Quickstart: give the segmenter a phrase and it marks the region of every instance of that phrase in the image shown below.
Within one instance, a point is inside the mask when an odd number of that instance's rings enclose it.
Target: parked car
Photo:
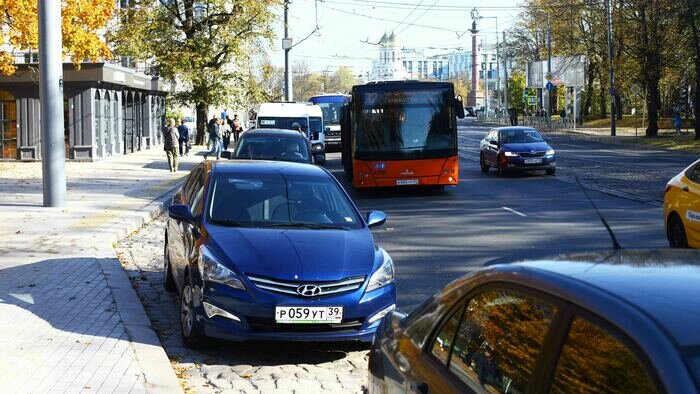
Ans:
[[[482,172],[488,172],[491,167],[496,168],[499,174],[511,171],[524,171],[543,170],[550,175],[554,175],[556,170],[556,159],[554,150],[536,129],[526,127],[503,127],[490,130],[480,143],[480,164]]]
[[[272,160],[300,162],[301,163],[310,163],[315,162],[319,164],[325,163],[325,154],[312,155],[310,143],[304,135],[296,131],[291,130],[273,129],[254,129],[241,134],[232,158],[237,159]]]
[[[700,248],[700,159],[678,174],[667,183],[664,195],[664,222],[669,245],[674,248]]]
[[[697,351],[700,341],[700,285],[700,255],[695,251],[676,251],[668,249],[657,251],[617,251],[583,254],[556,259],[490,266],[467,275],[449,284],[407,316],[395,310],[385,317],[377,332],[369,357],[369,393],[413,392],[418,393],[547,393],[697,393],[700,388],[700,356]]]
[[[235,341],[254,340],[298,341],[371,341],[381,318],[395,308],[396,298],[393,262],[387,251],[376,245],[369,228],[384,224],[387,215],[372,210],[363,218],[338,181],[325,169],[312,165],[288,162],[258,161],[215,162],[205,161],[195,167],[173,199],[166,228],[164,254],[164,283],[166,289],[179,292],[182,335],[186,346],[197,347],[209,337]]]

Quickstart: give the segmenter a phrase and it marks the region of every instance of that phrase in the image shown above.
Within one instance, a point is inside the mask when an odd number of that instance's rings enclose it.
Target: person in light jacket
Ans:
[[[180,137],[178,129],[175,125],[176,123],[174,119],[169,119],[164,136],[164,151],[166,152],[169,168],[171,172],[176,172],[178,168],[178,159],[179,137]]]

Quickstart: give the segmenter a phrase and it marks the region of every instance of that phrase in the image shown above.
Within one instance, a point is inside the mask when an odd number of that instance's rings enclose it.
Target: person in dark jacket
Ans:
[[[185,125],[186,121],[183,119],[178,127],[179,137],[178,142],[179,140],[179,155],[183,157],[183,151],[185,156],[189,154],[190,146],[189,141],[190,137],[189,132],[189,127]]]
[[[222,137],[220,129],[220,122],[217,118],[212,123],[209,132],[209,138],[212,147],[210,151],[204,155],[205,161],[209,155],[215,155],[217,160],[220,159],[222,150]]]
[[[166,153],[169,167],[171,172],[176,172],[178,168],[178,147],[179,133],[177,128],[174,123],[176,123],[174,119],[169,119],[164,135],[164,150]]]

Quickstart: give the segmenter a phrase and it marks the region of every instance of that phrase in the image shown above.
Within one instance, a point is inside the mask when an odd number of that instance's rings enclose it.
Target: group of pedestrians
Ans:
[[[205,161],[208,156],[215,156],[217,160],[220,159],[222,151],[227,151],[233,137],[234,143],[238,141],[240,134],[243,130],[237,114],[232,120],[227,114],[226,119],[221,119],[215,116],[209,121],[207,126],[208,130],[210,149],[211,150],[204,155]]]

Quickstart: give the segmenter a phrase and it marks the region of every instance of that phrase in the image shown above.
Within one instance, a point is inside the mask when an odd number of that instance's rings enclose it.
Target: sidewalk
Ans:
[[[169,173],[164,152],[158,147],[152,150],[116,157],[94,163],[66,162],[68,201],[66,208],[42,208],[41,163],[0,162],[0,272],[0,393],[82,392],[181,392],[179,383],[126,274],[117,259],[113,244],[158,214],[163,206],[161,202],[202,156],[183,157],[179,173]]]

